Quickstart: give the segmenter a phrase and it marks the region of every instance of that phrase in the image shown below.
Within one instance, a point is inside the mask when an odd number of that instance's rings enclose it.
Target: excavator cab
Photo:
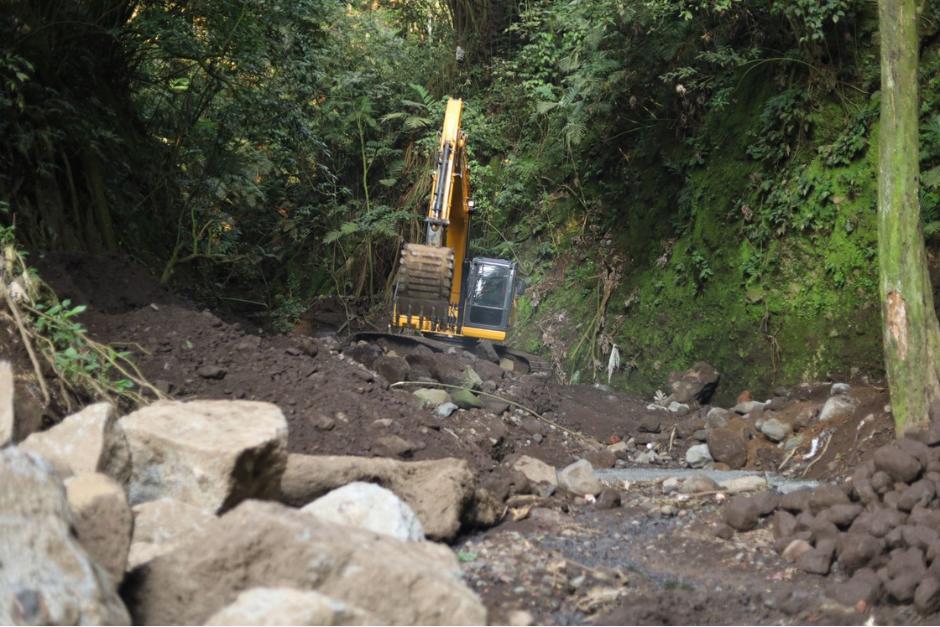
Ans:
[[[467,279],[466,292],[463,304],[463,325],[472,327],[504,332],[508,330],[516,289],[517,267],[515,262],[500,259],[484,258],[474,258],[471,262]]]

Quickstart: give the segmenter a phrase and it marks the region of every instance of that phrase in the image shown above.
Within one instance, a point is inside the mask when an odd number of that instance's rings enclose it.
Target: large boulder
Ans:
[[[108,574],[90,558],[71,530],[72,517],[64,487],[52,468],[40,458],[13,447],[0,450],[0,577],[0,624],[93,624],[116,625],[129,624],[130,618]]]
[[[409,505],[417,515],[428,538],[446,540],[455,537],[474,502],[476,487],[475,478],[466,461],[452,458],[415,462],[403,462],[391,459],[347,456],[316,456],[293,454],[288,456],[287,467],[281,482],[281,498],[286,504],[302,506],[334,489],[356,481],[375,483],[392,491]]]
[[[246,401],[204,401],[182,402],[169,401],[156,403],[136,411],[120,420],[131,450],[132,469],[129,485],[129,502],[136,504],[168,496],[213,512],[225,511],[245,499],[276,497],[286,463],[287,424],[279,408],[269,403]]]
[[[131,545],[127,569],[130,570],[155,557],[173,551],[188,535],[200,532],[214,518],[213,514],[198,507],[166,497],[133,506],[134,523],[133,528],[133,541]]]
[[[32,434],[19,445],[23,449],[37,454],[48,460],[63,478],[76,474],[102,473],[121,483],[126,482],[130,474],[130,456],[127,441],[118,423],[113,406],[108,403],[95,403],[69,416],[48,430]]]
[[[123,488],[109,477],[98,472],[70,477],[65,482],[67,497],[73,513],[74,528],[80,542],[90,556],[109,573],[115,585],[121,582],[125,571],[131,539],[133,519]]]
[[[315,591],[286,588],[252,588],[239,594],[235,601],[212,615],[205,624],[210,625],[289,625],[293,626],[320,625],[338,626],[343,625],[362,625],[379,624],[376,618],[360,609],[338,601]]]
[[[424,542],[401,542],[390,537],[332,523],[276,503],[248,500],[214,521],[169,554],[159,556],[130,573],[123,590],[136,624],[201,624],[225,606],[234,602],[242,591],[258,587],[288,587],[321,592],[331,598],[369,610],[380,621],[396,624],[484,624],[487,612],[477,596],[463,584],[456,556],[447,546]]]
[[[362,482],[354,482],[330,492],[303,507],[302,511],[333,523],[351,526],[391,536],[399,540],[412,541],[423,541],[425,537],[421,523],[412,509],[391,491],[375,484]]]
[[[708,402],[713,394],[718,384],[720,376],[713,366],[705,362],[698,362],[682,374],[672,377],[670,384],[672,392],[671,398],[679,403],[686,403],[695,400],[703,404]]]
[[[747,462],[747,442],[739,431],[729,428],[716,428],[708,431],[706,440],[710,454],[715,461],[727,464],[732,469],[743,468]]]

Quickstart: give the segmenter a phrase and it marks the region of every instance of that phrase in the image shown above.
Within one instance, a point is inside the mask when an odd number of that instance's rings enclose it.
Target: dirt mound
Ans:
[[[424,408],[410,388],[390,388],[391,382],[362,364],[375,365],[331,336],[317,338],[301,335],[265,335],[254,332],[249,324],[227,321],[162,289],[146,272],[118,259],[60,256],[44,259],[44,276],[63,298],[90,305],[81,320],[93,337],[129,352],[144,374],[163,392],[178,399],[240,399],[272,401],[282,408],[290,424],[290,451],[313,454],[377,455],[420,460],[453,456],[467,459],[477,471],[494,470],[505,457],[521,450],[557,464],[566,464],[585,452],[585,442],[525,412],[498,401],[481,409],[463,410],[443,419],[431,408]],[[518,377],[472,355],[461,353],[437,357],[453,371],[476,365],[488,380],[497,379],[488,390],[540,411],[556,404],[552,386],[534,377]],[[570,422],[579,427],[591,421],[582,412]],[[374,345],[367,353],[381,355],[388,351]]]
[[[161,286],[147,270],[132,261],[117,255],[92,256],[80,253],[47,253],[31,260],[42,278],[53,287],[60,299],[69,299],[75,304],[84,304],[100,313],[119,314],[155,303],[160,304],[182,304],[184,300]]]

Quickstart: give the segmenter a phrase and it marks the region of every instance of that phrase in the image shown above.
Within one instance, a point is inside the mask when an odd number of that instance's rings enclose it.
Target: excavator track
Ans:
[[[422,345],[438,353],[445,353],[450,349],[458,346],[475,353],[482,358],[486,358],[485,352],[479,349],[479,342],[469,341],[465,338],[437,339],[421,335],[414,335],[398,333],[374,332],[361,332],[353,334],[350,338],[350,342],[362,341],[375,342],[383,339],[393,345],[397,344],[401,345],[412,346]],[[553,374],[551,362],[539,356],[515,350],[500,344],[491,344],[499,358],[507,358],[513,361],[519,374],[533,374],[550,376]]]
[[[416,244],[405,244],[402,249],[394,299],[395,310],[398,315],[414,316],[431,322],[442,327],[447,325],[450,308],[451,287],[454,273],[454,249]]]

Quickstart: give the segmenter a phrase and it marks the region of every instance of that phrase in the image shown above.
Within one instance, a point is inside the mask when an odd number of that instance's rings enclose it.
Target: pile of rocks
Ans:
[[[872,460],[857,467],[848,481],[840,485],[829,484],[780,496],[767,492],[756,496],[731,498],[723,509],[723,520],[737,531],[754,530],[766,516],[771,522],[777,551],[803,571],[820,575],[832,575],[836,580],[830,592],[837,601],[850,606],[869,605],[883,601],[914,605],[919,612],[929,614],[940,610],[940,478],[940,424],[935,424],[927,431],[919,432],[877,449]]]
[[[14,624],[262,624],[273,615],[284,624],[483,624],[487,613],[477,596],[464,584],[456,555],[448,546],[428,540],[452,539],[463,525],[492,515],[465,461],[453,459],[409,463],[390,459],[294,455],[287,454],[287,424],[278,407],[267,403],[243,401],[159,402],[118,419],[111,405],[96,404],[0,453],[0,623]]]
[[[822,423],[829,423],[853,413],[859,405],[848,384],[836,383],[831,386],[829,398],[823,403],[794,400],[786,389],[779,389],[774,397],[765,401],[752,400],[749,393],[743,393],[737,404],[729,409],[717,407],[705,408],[675,425],[678,436],[692,442],[686,450],[685,463],[694,468],[709,466],[724,469],[740,469],[746,467],[756,467],[774,471],[793,449],[810,444],[804,433]]]

